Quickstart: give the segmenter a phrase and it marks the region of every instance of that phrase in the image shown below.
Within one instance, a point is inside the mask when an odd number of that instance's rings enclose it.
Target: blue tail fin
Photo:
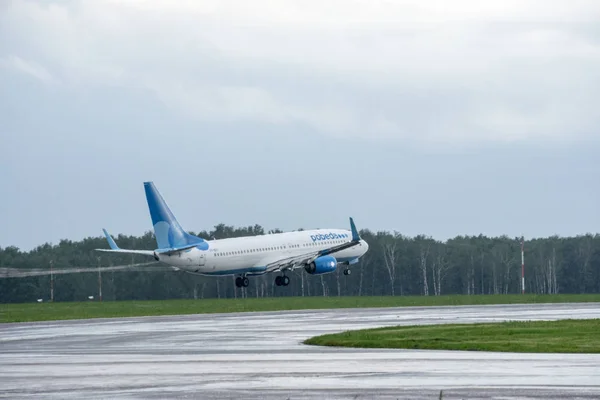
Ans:
[[[153,225],[157,243],[159,249],[165,249],[181,247],[196,243],[201,244],[205,240],[188,234],[180,225],[155,186],[152,182],[144,182],[144,186],[149,210]]]

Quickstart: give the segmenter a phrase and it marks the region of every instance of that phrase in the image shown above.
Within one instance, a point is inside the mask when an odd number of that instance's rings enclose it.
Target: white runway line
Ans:
[[[150,398],[341,399],[389,398],[394,399],[437,399],[440,390],[444,390],[444,399],[475,398],[520,399],[525,398],[548,399],[567,398],[600,399],[600,354],[527,354],[376,349],[341,349],[301,345],[303,339],[325,333],[382,326],[448,323],[490,322],[508,320],[547,320],[571,318],[600,318],[600,303],[523,305],[323,310],[236,314],[221,314],[10,324],[0,324],[0,397],[13,399],[26,398],[111,398],[144,399]]]

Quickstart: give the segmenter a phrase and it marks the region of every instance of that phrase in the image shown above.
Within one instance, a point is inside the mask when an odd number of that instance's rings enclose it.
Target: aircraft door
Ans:
[[[201,252],[199,256],[199,261],[198,265],[200,266],[204,266],[206,263],[206,254],[205,252]]]

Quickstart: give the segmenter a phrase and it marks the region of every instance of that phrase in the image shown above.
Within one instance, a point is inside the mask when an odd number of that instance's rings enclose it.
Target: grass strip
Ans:
[[[453,324],[391,327],[353,331],[319,336],[306,340],[304,344],[364,348],[379,348],[445,350],[480,351],[534,353],[600,353],[600,319],[571,319],[555,321],[524,321],[478,324]]]
[[[194,314],[291,310],[312,309],[363,308],[418,306],[450,306],[465,305],[553,303],[586,302],[600,302],[600,294],[593,295],[476,295],[422,296],[326,297],[288,297],[232,299],[166,300],[140,301],[107,301],[36,303],[0,304],[0,322],[23,322],[76,319]]]

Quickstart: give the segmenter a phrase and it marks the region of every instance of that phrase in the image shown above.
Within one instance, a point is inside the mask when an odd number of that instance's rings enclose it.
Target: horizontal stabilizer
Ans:
[[[192,243],[194,244],[190,244],[182,246],[170,248],[160,249],[154,251],[158,254],[163,254],[168,255],[193,248],[198,246],[200,244],[198,243]]]

